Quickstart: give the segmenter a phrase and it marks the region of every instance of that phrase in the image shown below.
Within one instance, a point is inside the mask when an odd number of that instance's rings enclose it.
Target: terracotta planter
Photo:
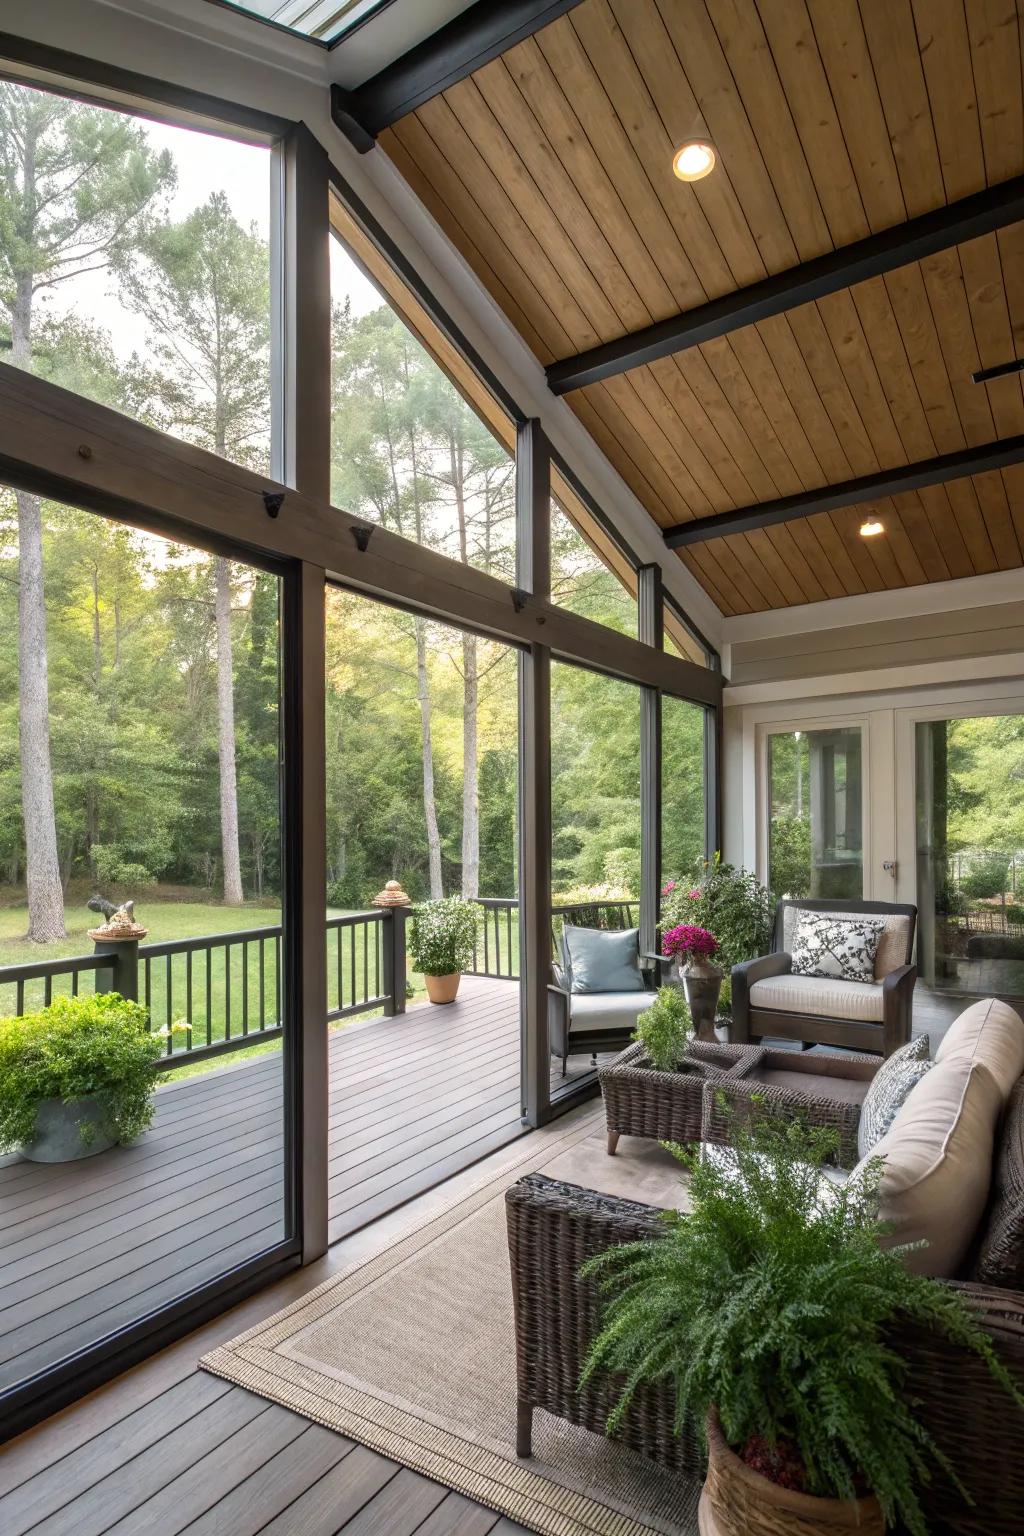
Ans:
[[[745,1464],[724,1441],[716,1413],[712,1411],[708,1420],[709,1467],[699,1506],[698,1521],[700,1536],[844,1536],[850,1532],[860,1536],[885,1536],[885,1524],[878,1502],[873,1496],[853,1502],[817,1497],[780,1487]]]
[[[434,1004],[449,1004],[455,1001],[458,992],[461,976],[458,971],[441,976],[426,975],[424,979],[430,1002]]]

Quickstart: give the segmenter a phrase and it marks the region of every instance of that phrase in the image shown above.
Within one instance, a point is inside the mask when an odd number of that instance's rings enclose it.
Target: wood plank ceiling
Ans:
[[[583,0],[573,11],[392,126],[380,142],[544,364],[620,336],[1024,172],[1021,0],[790,0]],[[1024,225],[1018,224],[565,397],[657,522],[670,525],[1024,432],[1022,375],[975,385],[969,375],[1024,353]],[[859,536],[865,505],[694,546],[679,554],[725,614],[740,613],[1011,568],[1024,564],[1024,466],[878,502],[886,534],[870,541]],[[721,159],[707,180],[684,185],[671,172],[672,149],[697,131],[711,136]]]

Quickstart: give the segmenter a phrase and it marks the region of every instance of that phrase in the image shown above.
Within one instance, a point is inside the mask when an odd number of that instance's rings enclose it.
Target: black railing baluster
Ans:
[[[227,1040],[232,1038],[231,1033],[231,943],[229,939],[224,945],[225,961],[224,973],[225,977],[225,1033],[223,1038]]]
[[[265,1006],[266,1002],[265,967],[266,961],[265,938],[261,936],[259,943],[259,999],[260,1021],[259,1027],[261,1032],[265,1028],[266,1020]]]
[[[362,999],[365,1003],[369,998],[369,982],[368,978],[369,956],[369,946],[371,934],[371,929],[369,923],[365,923],[362,927],[363,941],[362,951],[363,963],[363,990]]]
[[[206,1043],[208,1047],[212,1042],[212,945],[207,945],[206,950]]]
[[[249,1031],[248,1026],[248,994],[249,986],[248,963],[248,941],[243,940],[242,947],[242,1031],[243,1035],[247,1035]]]
[[[150,959],[147,955],[144,961],[144,1001],[147,1018],[147,1028],[152,1029],[152,968]]]
[[[186,1020],[191,1026],[193,1011],[193,952],[190,948],[186,953]],[[190,1032],[186,1046],[186,1049],[190,1048],[191,1036]]]
[[[165,989],[166,989],[165,1004],[167,1035],[166,1054],[171,1056],[173,1049],[173,1034],[172,1030],[173,1018],[173,953],[168,953],[166,960]]]
[[[349,929],[350,948],[349,963],[350,985],[350,1003],[355,1006],[356,1000],[356,927],[354,926]]]
[[[336,951],[336,1006],[339,1010],[344,1006],[343,997],[343,930],[340,926],[335,929]]]

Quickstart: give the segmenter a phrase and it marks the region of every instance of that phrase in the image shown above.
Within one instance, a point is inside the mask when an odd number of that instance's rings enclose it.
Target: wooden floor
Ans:
[[[413,1217],[427,1219],[459,1189],[481,1176],[475,1166],[332,1247],[325,1259],[292,1275],[0,1449],[0,1529],[4,1536],[199,1536],[405,1536],[526,1536],[519,1526],[341,1436],[197,1369],[200,1356],[266,1317],[389,1240]],[[562,1135],[565,1121],[531,1136]],[[491,1158],[498,1165],[506,1154],[498,1150]]]
[[[40,1165],[7,1158],[0,1167],[0,1391],[222,1272],[283,1238],[281,1053],[160,1088],[154,1127],[136,1144],[68,1165]],[[521,1135],[519,1065],[520,1012],[517,983],[465,977],[457,1003],[444,1008],[420,1007],[399,1018],[363,1021],[332,1031],[329,1187],[330,1241],[337,1241]],[[572,1060],[570,1078],[588,1069],[586,1059]]]

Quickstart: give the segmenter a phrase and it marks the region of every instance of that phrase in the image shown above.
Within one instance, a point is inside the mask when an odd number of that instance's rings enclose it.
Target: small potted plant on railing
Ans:
[[[462,972],[471,961],[476,939],[479,910],[475,904],[454,896],[420,904],[413,908],[409,930],[408,943],[414,967],[424,975],[429,1001],[436,1004],[449,1004],[457,997]]]
[[[714,1023],[724,972],[711,960],[720,948],[717,938],[707,929],[693,924],[683,923],[667,930],[662,938],[662,952],[665,957],[674,959],[699,1038],[705,1040],[715,1040]]]
[[[583,1380],[610,1370],[626,1387],[608,1420],[613,1434],[640,1385],[670,1383],[675,1395],[675,1432],[705,1428],[710,1461],[698,1519],[701,1536],[836,1536],[842,1531],[881,1536],[887,1526],[926,1536],[918,1490],[929,1477],[929,1458],[955,1473],[915,1412],[914,1381],[895,1344],[909,1327],[935,1333],[980,1357],[1007,1391],[1007,1412],[1024,1401],[967,1302],[947,1283],[907,1272],[898,1249],[882,1249],[877,1197],[882,1160],[842,1187],[823,1180],[822,1165],[836,1149],[833,1131],[764,1119],[750,1127],[734,1127],[731,1150],[670,1148],[689,1172],[689,1210],[665,1212],[664,1235],[611,1248],[583,1266],[604,1297],[600,1332],[588,1354]]]
[[[146,1009],[114,992],[87,997],[60,997],[37,1013],[0,1020],[0,1152],[18,1151],[26,1159],[39,1162],[63,1162],[94,1155],[120,1142],[131,1142],[151,1124],[156,1061],[161,1051],[160,1040],[146,1030]]]

